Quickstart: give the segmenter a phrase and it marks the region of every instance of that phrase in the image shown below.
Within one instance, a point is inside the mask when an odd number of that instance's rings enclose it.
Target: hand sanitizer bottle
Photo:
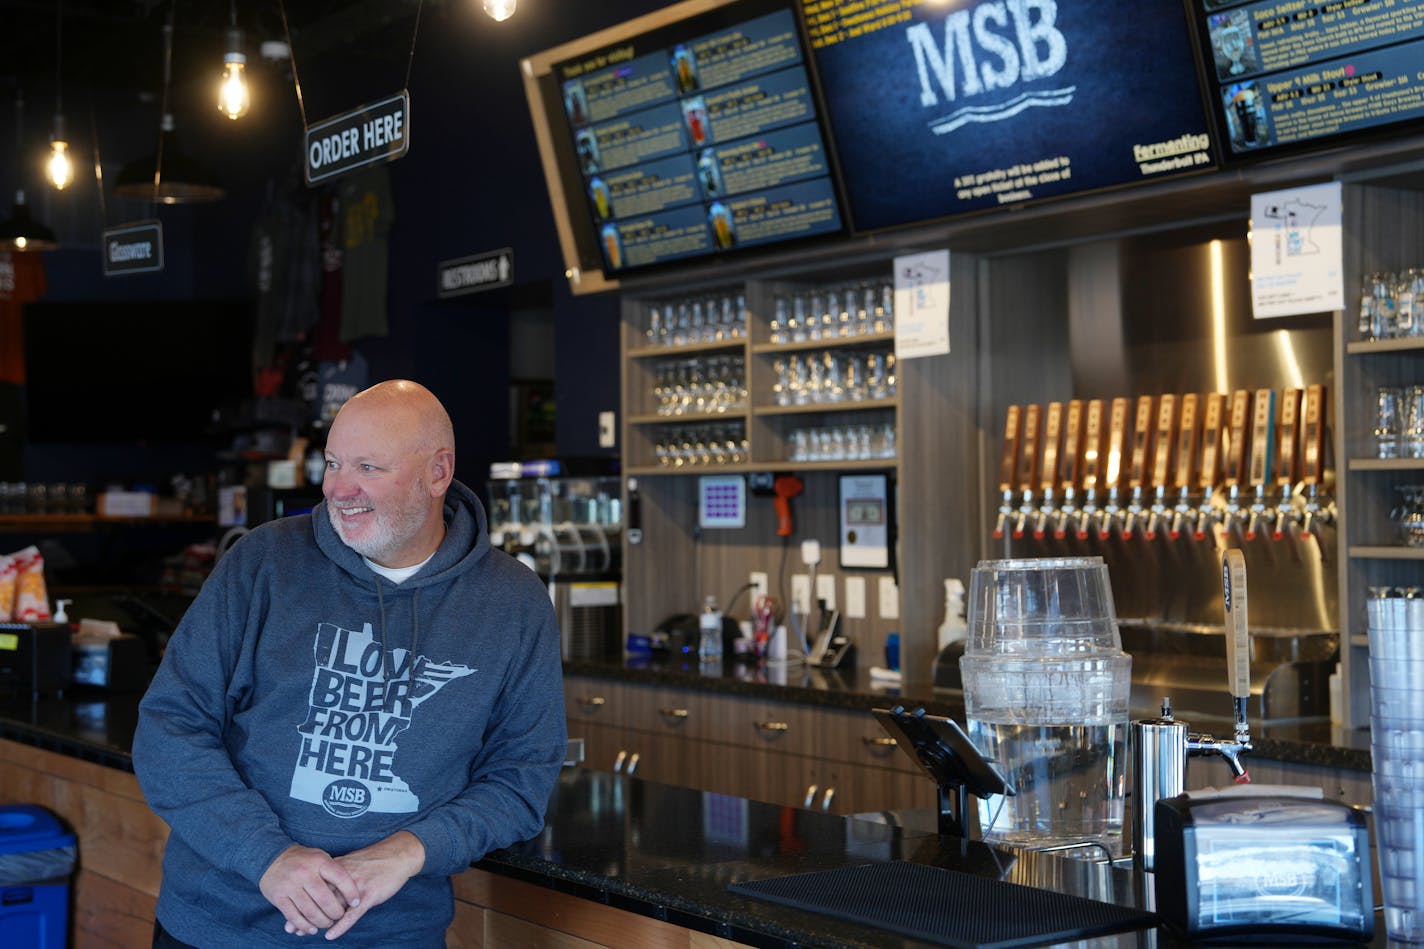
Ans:
[[[722,656],[722,615],[715,596],[709,595],[705,599],[704,608],[699,618],[699,660],[704,661],[720,661]]]
[[[949,644],[965,640],[967,634],[967,622],[964,615],[965,604],[964,599],[965,591],[962,581],[955,577],[944,580],[945,594],[944,620],[938,630],[937,649],[942,652]]]

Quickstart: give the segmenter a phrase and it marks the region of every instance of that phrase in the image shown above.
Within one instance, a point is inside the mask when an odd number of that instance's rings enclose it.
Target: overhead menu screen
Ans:
[[[689,258],[838,232],[843,224],[794,8],[783,2],[752,0],[678,23],[554,65],[589,216],[596,231],[605,273],[612,274]]]
[[[1413,0],[1335,0],[1326,3],[1291,0],[1239,3],[1193,0],[1201,19],[1199,31],[1214,88],[1216,119],[1227,155],[1238,158],[1290,149],[1401,123],[1424,119],[1424,4]]]
[[[1185,8],[1169,0],[994,0],[950,3],[908,0],[801,0],[854,228],[872,230],[1211,169],[1214,162]]]

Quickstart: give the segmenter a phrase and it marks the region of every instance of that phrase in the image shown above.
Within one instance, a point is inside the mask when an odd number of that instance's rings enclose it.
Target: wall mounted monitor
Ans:
[[[1225,159],[1241,160],[1306,150],[1373,133],[1397,132],[1407,122],[1424,128],[1424,4],[1407,0],[1267,0],[1249,3],[1226,0],[1188,0],[1194,11],[1213,112]]]
[[[1186,11],[1176,0],[984,0],[949,3],[931,2],[869,3],[858,0],[801,0],[854,230],[871,231],[1209,170],[1215,165]]]
[[[713,5],[699,1],[674,6],[526,62],[526,74],[547,69],[531,99],[536,125],[545,124],[541,141],[556,216],[565,217],[577,266],[609,277],[844,232],[836,182],[822,127],[795,0],[745,0]]]

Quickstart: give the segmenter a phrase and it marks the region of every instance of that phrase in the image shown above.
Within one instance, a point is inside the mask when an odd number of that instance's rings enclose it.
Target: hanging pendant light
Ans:
[[[230,0],[230,25],[227,35],[227,50],[224,57],[224,72],[219,91],[218,109],[232,121],[246,115],[250,106],[250,95],[245,73],[244,32],[237,26],[236,13],[236,0]]]
[[[159,145],[155,153],[126,163],[119,171],[113,192],[119,196],[169,205],[219,200],[225,196],[225,191],[212,172],[182,151],[177,138],[173,117],[167,107],[171,73],[173,22],[173,7],[170,7],[170,19],[164,26],[165,51]]]
[[[0,247],[17,251],[43,251],[52,250],[58,247],[58,243],[52,230],[32,218],[28,206],[25,201],[25,191],[18,188],[9,218],[0,224]]]
[[[157,153],[127,162],[120,170],[113,191],[119,196],[169,205],[213,201],[223,198],[226,192],[211,171],[183,151],[178,140],[172,115],[165,112],[161,122],[161,142]]]
[[[57,3],[56,48],[56,106],[54,120],[54,131],[50,139],[51,153],[46,166],[46,174],[52,186],[58,190],[63,190],[73,179],[73,168],[68,152],[68,144],[64,131],[62,100],[62,34],[63,2]]]
[[[509,19],[515,12],[518,0],[483,0],[483,9],[485,13],[498,22]]]
[[[16,191],[10,217],[0,223],[0,247],[17,251],[41,251],[55,249],[58,245],[53,231],[33,218],[26,202],[24,187],[19,187]],[[23,95],[17,89],[16,100],[16,143],[17,157],[16,166],[22,173],[25,166],[23,158]]]

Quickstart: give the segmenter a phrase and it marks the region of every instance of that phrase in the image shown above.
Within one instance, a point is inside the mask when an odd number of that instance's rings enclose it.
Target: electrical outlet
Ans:
[[[616,413],[612,411],[601,411],[598,415],[598,440],[600,448],[612,448],[616,446]]]
[[[816,599],[824,601],[826,611],[837,609],[836,592],[836,579],[834,574],[819,574],[816,579]]]
[[[844,581],[845,601],[844,615],[849,619],[860,619],[866,617],[866,585],[864,577],[856,576],[847,576]]]
[[[752,587],[751,594],[754,602],[757,597],[768,595],[768,575],[766,572],[754,571],[749,574],[749,582]]]
[[[883,619],[899,619],[899,597],[897,584],[892,576],[880,576],[879,581],[878,598],[879,616]]]
[[[791,590],[792,610],[799,615],[806,615],[810,614],[811,598],[811,584],[809,574],[794,574],[791,578]]]

